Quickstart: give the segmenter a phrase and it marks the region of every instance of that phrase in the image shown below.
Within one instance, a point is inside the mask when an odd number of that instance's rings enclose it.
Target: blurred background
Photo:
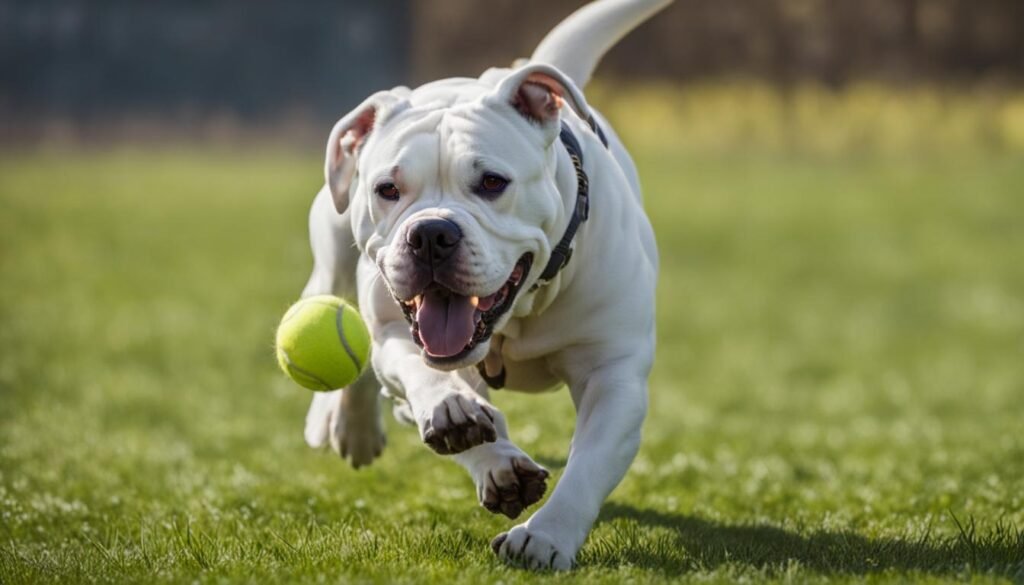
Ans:
[[[643,447],[581,554],[581,582],[669,581],[685,573],[703,581],[816,580],[905,582],[926,576],[1019,580],[1024,570],[1024,121],[1024,1],[1015,0],[678,0],[611,51],[586,90],[589,102],[606,114],[636,160],[661,253],[656,356]],[[0,0],[0,582],[452,581],[531,581],[496,565],[486,542],[510,524],[478,508],[466,473],[427,452],[416,433],[387,418],[389,445],[376,465],[356,473],[334,456],[307,449],[300,433],[309,395],[277,372],[270,341],[277,321],[302,290],[311,266],[306,227],[309,202],[323,183],[323,146],[332,123],[375,90],[448,76],[474,76],[528,54],[548,30],[583,2],[562,0],[312,0],[305,2],[222,0]],[[565,392],[539,396],[494,393],[518,444],[558,476],[565,463],[574,412]]]
[[[484,15],[471,0],[369,2],[316,0],[299,10],[280,0],[256,3],[225,0],[215,2],[43,0],[3,0],[0,4],[0,110],[6,142],[129,137],[140,139],[165,134],[205,137],[230,135],[259,128],[293,133],[314,128],[319,131],[372,91],[397,85],[414,85],[445,76],[476,76],[485,69],[527,55],[548,30],[580,3],[569,0],[490,1]],[[867,83],[903,91],[923,85],[952,86],[985,96],[1019,85],[1024,77],[1024,4],[1016,0],[769,0],[754,3],[681,0],[622,42],[604,61],[598,78],[614,93],[653,83],[683,88],[723,81],[755,82],[787,103],[802,98],[801,88],[809,85],[817,89],[814,99],[830,105],[841,91]],[[993,140],[1020,140],[1020,107],[1009,113],[1012,137],[990,127]],[[741,101],[747,88],[732,91]],[[868,110],[887,104],[863,104]]]

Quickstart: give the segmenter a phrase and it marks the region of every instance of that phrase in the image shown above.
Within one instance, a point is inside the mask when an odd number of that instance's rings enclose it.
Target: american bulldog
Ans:
[[[490,69],[477,78],[447,78],[412,90],[402,87],[374,94],[340,120],[328,135],[324,184],[311,206],[309,229],[315,267],[302,296],[330,293],[356,299],[372,336],[372,366],[350,387],[316,395],[306,417],[305,438],[312,447],[329,445],[355,467],[371,464],[385,446],[380,410],[381,393],[395,401],[395,417],[417,426],[423,441],[435,452],[452,458],[468,469],[483,507],[514,519],[544,496],[548,472],[512,442],[505,416],[488,401],[490,386],[537,393],[567,386],[576,410],[576,425],[564,474],[548,500],[524,522],[495,537],[491,546],[501,559],[528,568],[570,569],[608,493],[622,480],[638,449],[647,403],[647,380],[654,353],[654,296],[658,265],[654,235],[643,208],[636,168],[608,122],[589,107],[581,91],[605,50],[671,0],[599,0],[580,9],[549,33],[529,59],[510,69]]]

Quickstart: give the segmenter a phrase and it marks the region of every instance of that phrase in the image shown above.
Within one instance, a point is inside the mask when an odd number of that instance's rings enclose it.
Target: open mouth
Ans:
[[[424,349],[428,357],[437,362],[454,362],[460,360],[482,342],[490,338],[494,325],[512,305],[530,269],[533,257],[530,252],[520,258],[505,283],[495,293],[482,297],[461,295],[435,282],[429,285],[411,300],[397,299],[411,328],[413,340]]]

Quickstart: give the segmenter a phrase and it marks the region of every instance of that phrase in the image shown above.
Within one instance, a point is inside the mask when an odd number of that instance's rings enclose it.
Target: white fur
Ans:
[[[477,79],[446,79],[411,90],[400,88],[373,96],[335,126],[328,148],[325,186],[314,201],[309,222],[315,267],[303,295],[330,293],[356,297],[373,336],[372,370],[349,388],[313,398],[304,433],[311,446],[330,445],[357,466],[368,464],[380,453],[384,440],[379,421],[378,387],[399,402],[395,413],[415,421],[425,439],[440,437],[475,480],[481,502],[494,509],[495,494],[506,494],[511,502],[499,511],[513,517],[534,498],[529,494],[547,474],[511,441],[503,414],[492,405],[475,365],[493,349],[505,365],[509,390],[541,391],[567,384],[578,415],[566,470],[547,503],[525,521],[495,539],[496,553],[508,561],[533,568],[570,569],[606,497],[622,479],[637,451],[647,404],[647,379],[654,353],[654,294],[658,262],[653,233],[642,206],[635,166],[609,126],[598,116],[611,143],[606,149],[580,117],[563,107],[561,115],[580,139],[590,180],[591,214],[575,236],[573,260],[551,282],[530,291],[570,219],[577,194],[573,164],[558,140],[558,120],[531,124],[508,104],[523,81],[539,78],[573,108],[587,109],[577,84],[584,84],[605,49],[668,1],[600,0],[575,13],[542,41],[529,65],[517,70],[491,69]],[[417,292],[409,277],[412,266],[400,243],[412,221],[438,216],[457,222],[463,231],[457,277],[462,294],[488,295],[503,284],[521,254],[534,253],[534,264],[513,307],[496,325],[493,338],[456,364],[434,365],[416,345],[395,297],[409,298]],[[480,164],[513,179],[502,196],[489,200],[468,192]],[[375,195],[373,186],[384,179],[402,183],[400,200],[391,203]]]
[[[530,62],[548,63],[560,69],[580,87],[586,86],[602,55],[634,28],[671,3],[673,0],[604,0],[585,5],[551,31],[540,43],[531,57]]]

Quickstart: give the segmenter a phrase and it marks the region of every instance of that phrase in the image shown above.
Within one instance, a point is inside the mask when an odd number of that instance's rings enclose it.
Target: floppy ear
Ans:
[[[494,93],[501,100],[511,105],[525,118],[546,128],[552,128],[557,136],[560,111],[563,103],[567,103],[574,112],[584,121],[589,121],[591,116],[589,108],[581,91],[567,75],[551,65],[535,63],[527,65],[511,73],[499,83]]]
[[[339,213],[343,213],[348,206],[350,184],[355,174],[358,152],[374,129],[380,126],[386,116],[394,112],[399,103],[408,103],[393,91],[381,91],[369,97],[361,104],[338,121],[331,130],[327,144],[325,166],[325,180],[331,192],[335,206]]]

